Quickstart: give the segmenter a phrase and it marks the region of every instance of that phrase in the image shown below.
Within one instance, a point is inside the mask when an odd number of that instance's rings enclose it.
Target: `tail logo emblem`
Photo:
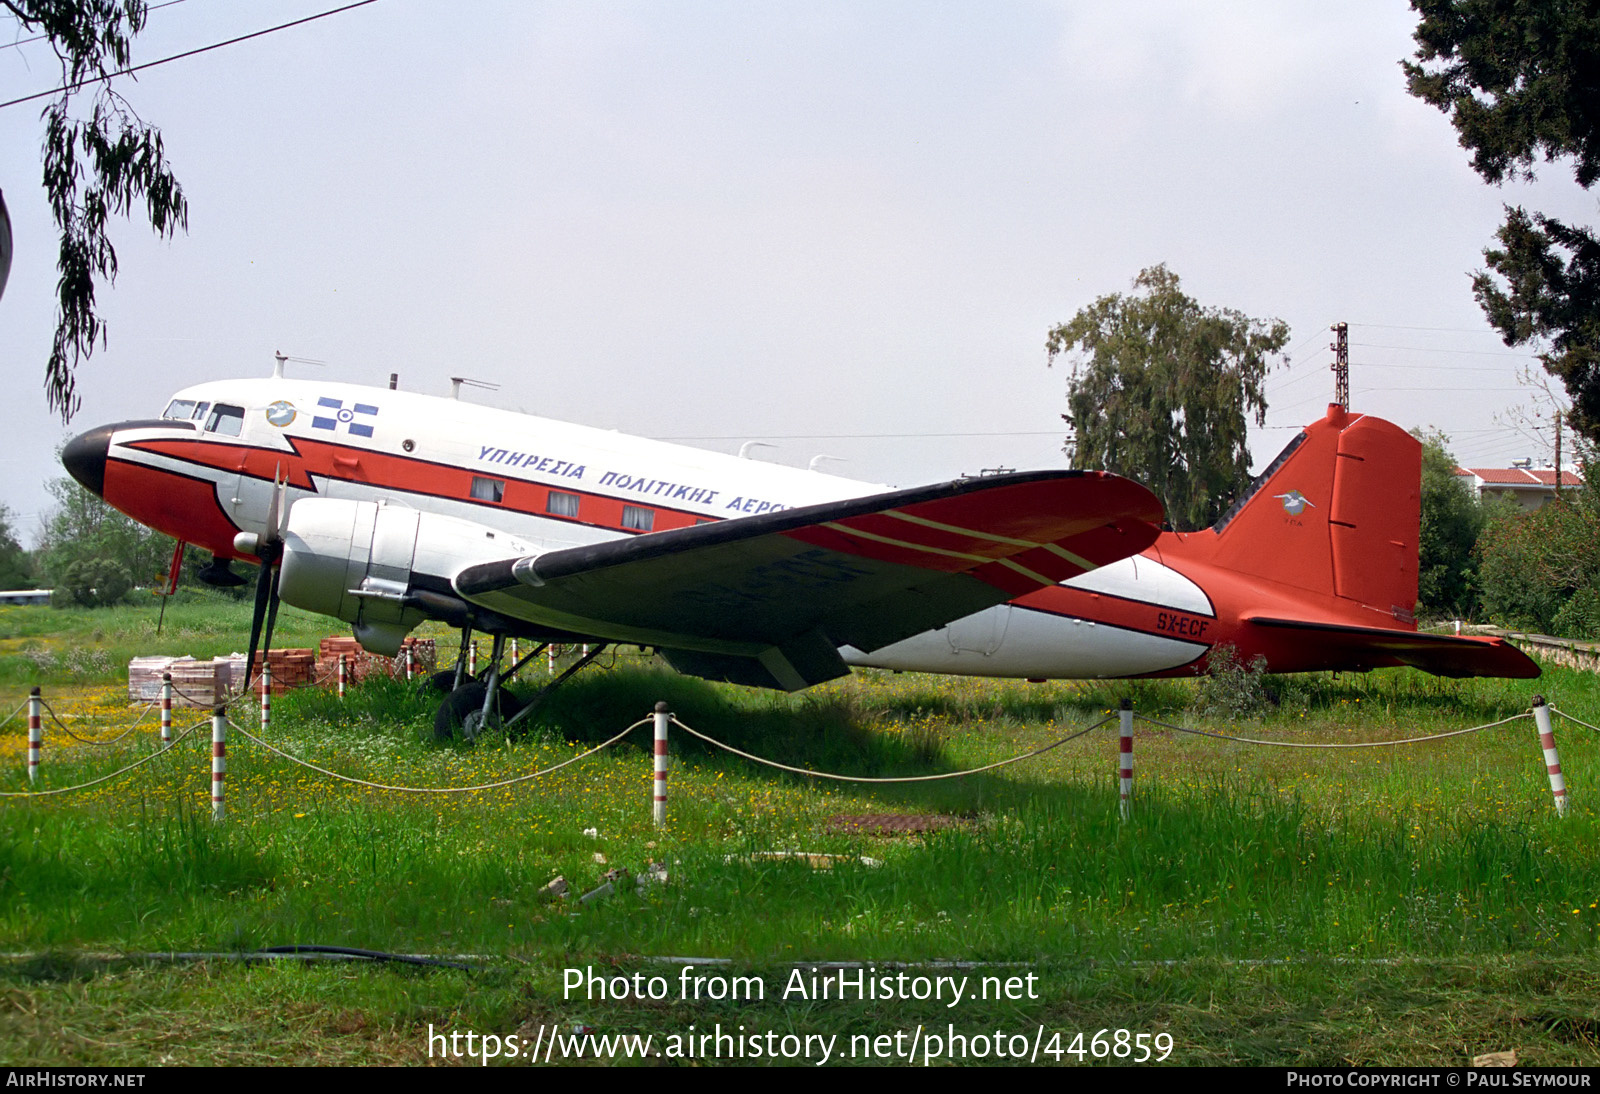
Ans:
[[[1292,490],[1286,494],[1274,495],[1283,501],[1283,508],[1287,514],[1296,516],[1302,513],[1307,506],[1315,508],[1315,504],[1311,502],[1297,490]]]

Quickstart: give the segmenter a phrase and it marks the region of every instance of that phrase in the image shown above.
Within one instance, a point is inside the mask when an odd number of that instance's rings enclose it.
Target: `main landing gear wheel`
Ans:
[[[453,669],[437,672],[423,678],[419,691],[424,695],[435,694],[447,695],[452,691],[455,681],[455,673]],[[470,681],[471,677],[467,677],[465,681]]]
[[[512,695],[502,689],[497,692],[496,710],[490,710],[489,725],[484,724],[483,710],[487,691],[485,684],[474,681],[452,691],[438,709],[433,727],[436,740],[448,741],[456,736],[465,741],[475,740],[484,730],[494,728],[513,717],[522,709],[523,704]]]

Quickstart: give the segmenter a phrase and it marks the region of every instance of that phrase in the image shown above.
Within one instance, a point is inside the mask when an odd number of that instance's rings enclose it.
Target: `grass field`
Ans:
[[[1476,734],[1398,748],[1322,751],[1244,745],[1139,726],[1134,816],[1119,820],[1114,725],[996,772],[932,783],[869,785],[815,781],[758,767],[675,732],[668,827],[653,827],[648,728],[608,751],[519,786],[454,795],[399,795],[329,779],[232,737],[227,821],[211,823],[205,731],[121,778],[62,798],[6,798],[0,806],[0,948],[20,955],[0,980],[0,1052],[8,1063],[426,1062],[430,1028],[548,1041],[548,1031],[651,1035],[672,1063],[669,1037],[722,1031],[837,1038],[830,1062],[867,1062],[876,1036],[983,1035],[934,1062],[993,1062],[1023,1045],[1041,1062],[1094,1063],[1098,1030],[1111,1063],[1142,1034],[1171,1036],[1169,1063],[1462,1063],[1476,1053],[1514,1048],[1526,1064],[1600,1064],[1600,861],[1596,801],[1600,740],[1571,722],[1556,724],[1573,805],[1557,819],[1531,720]],[[529,735],[440,745],[430,738],[434,700],[400,683],[376,683],[344,699],[309,691],[275,701],[270,740],[289,753],[346,775],[404,786],[470,786],[534,771],[608,739],[664,698],[684,723],[757,754],[816,769],[871,777],[951,772],[1013,756],[1100,720],[1125,697],[1160,720],[1218,731],[1192,681],[1046,684],[864,673],[790,697],[703,684],[625,656],[577,677]],[[79,737],[108,738],[140,714],[125,703],[126,658],[153,652],[222,653],[242,645],[247,606],[174,605],[158,640],[151,611],[0,610],[0,716],[13,710],[35,681]],[[1540,682],[1446,681],[1407,671],[1273,681],[1279,705],[1236,729],[1260,739],[1344,744],[1458,730],[1523,712],[1537,687],[1559,708],[1600,725],[1600,687],[1592,675],[1550,667]],[[1016,998],[909,1001],[782,997],[794,968],[853,961],[892,974],[989,978],[1034,977]],[[365,965],[246,965],[225,957],[167,964],[115,957],[181,950],[229,954],[288,944],[475,956],[472,971]],[[41,789],[77,784],[152,753],[150,720],[108,747],[49,733]],[[566,969],[663,980],[663,998],[587,999],[564,991]],[[878,838],[838,831],[829,818],[866,813],[937,815],[954,823],[923,835]],[[0,791],[26,790],[22,720],[0,730]],[[656,862],[667,879],[581,903],[614,867],[642,876]],[[286,611],[281,644],[311,644],[327,623]],[[757,978],[764,999],[704,998],[735,974]],[[835,855],[828,869],[772,851]],[[560,874],[573,895],[552,900],[541,890]],[[234,713],[254,733],[253,703]]]

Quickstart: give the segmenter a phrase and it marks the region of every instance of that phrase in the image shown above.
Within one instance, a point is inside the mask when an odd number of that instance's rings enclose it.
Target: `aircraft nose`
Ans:
[[[104,497],[105,473],[111,435],[117,427],[103,426],[88,431],[74,438],[62,449],[61,460],[65,468],[74,479],[97,496]]]

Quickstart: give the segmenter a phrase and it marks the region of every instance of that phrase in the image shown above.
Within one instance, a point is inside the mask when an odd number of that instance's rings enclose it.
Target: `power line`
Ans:
[[[49,35],[36,35],[36,36],[7,43],[0,43],[0,48],[18,48],[22,45],[46,39]],[[187,0],[166,0],[165,3],[147,5],[146,12],[153,11],[172,6],[185,2]]]
[[[1508,392],[1523,391],[1527,389],[1520,387],[1488,387],[1472,385],[1462,386],[1437,386],[1407,387],[1370,387],[1361,390],[1358,394],[1365,394],[1389,392],[1408,392],[1413,391],[1436,392]]]
[[[1362,362],[1362,368],[1447,371],[1472,371],[1481,372],[1504,373],[1504,367],[1488,366],[1431,365],[1404,364],[1387,362]]]
[[[159,60],[133,66],[102,76],[93,77],[68,85],[14,99],[0,104],[1,109],[38,99],[80,89],[88,84],[126,75],[256,38],[311,22],[376,2],[376,0],[356,0],[356,2],[310,16],[212,44],[176,54]]]
[[[1364,348],[1376,348],[1397,350],[1401,351],[1471,355],[1503,356],[1533,359],[1538,359],[1538,354],[1509,351],[1477,351],[1430,347],[1400,346],[1381,344],[1357,343],[1351,343],[1352,346],[1358,346]]]
[[[1274,387],[1269,387],[1265,389],[1265,394],[1272,394],[1280,392],[1297,383],[1310,378],[1323,376],[1319,370],[1318,372],[1306,372],[1292,379],[1287,379],[1282,383]]]
[[[1320,342],[1322,336],[1320,331],[1302,339],[1289,349],[1283,356],[1291,358],[1308,344],[1314,341]],[[1302,360],[1309,359],[1304,357]]]
[[[1350,326],[1388,329],[1430,331],[1439,332],[1485,334],[1499,336],[1497,331],[1481,328],[1456,328],[1404,325],[1352,322]]]

